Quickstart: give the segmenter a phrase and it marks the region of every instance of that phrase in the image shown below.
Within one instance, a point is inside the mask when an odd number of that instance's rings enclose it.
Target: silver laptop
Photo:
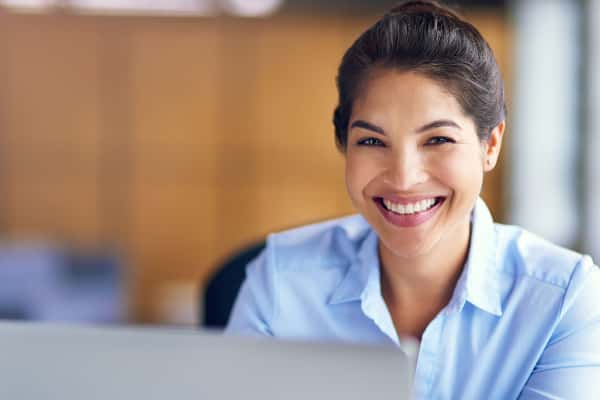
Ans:
[[[90,327],[28,323],[0,322],[0,399],[22,400],[37,399],[83,400],[92,399],[112,400],[116,399],[141,400],[163,399],[310,400],[408,399],[410,393],[411,365],[402,352],[392,347],[362,346],[335,344],[302,343],[257,339],[225,337],[215,333],[144,328]]]

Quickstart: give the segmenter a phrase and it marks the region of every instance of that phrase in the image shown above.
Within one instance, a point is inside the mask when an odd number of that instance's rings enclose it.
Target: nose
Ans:
[[[389,155],[384,180],[398,191],[409,191],[417,185],[423,183],[429,178],[422,158],[416,149],[412,148],[393,152]]]

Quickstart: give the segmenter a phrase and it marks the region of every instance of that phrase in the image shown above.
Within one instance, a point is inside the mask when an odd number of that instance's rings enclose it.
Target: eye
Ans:
[[[382,141],[378,139],[371,137],[363,139],[362,139],[357,142],[357,145],[364,146],[382,146],[384,145]]]
[[[430,138],[426,143],[426,145],[440,145],[448,143],[455,143],[455,140],[452,139],[448,137],[442,136],[437,136]]]

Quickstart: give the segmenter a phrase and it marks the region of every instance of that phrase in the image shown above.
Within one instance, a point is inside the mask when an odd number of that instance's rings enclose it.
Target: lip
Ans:
[[[433,197],[437,200],[441,200],[431,208],[425,211],[409,215],[400,215],[386,209],[383,204],[383,197],[372,198],[377,207],[386,220],[392,224],[399,227],[414,227],[422,224],[431,219],[445,201],[447,197],[435,196],[428,196],[409,198],[398,198],[386,196],[385,199],[401,204],[413,202],[425,199],[429,199]]]

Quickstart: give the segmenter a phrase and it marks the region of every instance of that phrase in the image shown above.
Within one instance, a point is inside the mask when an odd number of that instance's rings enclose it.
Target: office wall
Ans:
[[[220,260],[232,251],[275,230],[352,212],[343,184],[343,159],[334,148],[331,115],[336,99],[334,76],[340,57],[353,38],[372,21],[373,17],[279,16],[266,19],[109,17],[61,15],[17,15],[1,12],[0,17],[0,157],[0,231],[6,241],[43,240],[85,248],[118,248],[129,270],[131,321],[161,323],[165,289],[176,283],[203,283]],[[507,75],[510,45],[509,28],[501,16],[492,13],[469,16],[492,44]],[[486,181],[485,194],[496,216],[502,217],[502,166]]]

